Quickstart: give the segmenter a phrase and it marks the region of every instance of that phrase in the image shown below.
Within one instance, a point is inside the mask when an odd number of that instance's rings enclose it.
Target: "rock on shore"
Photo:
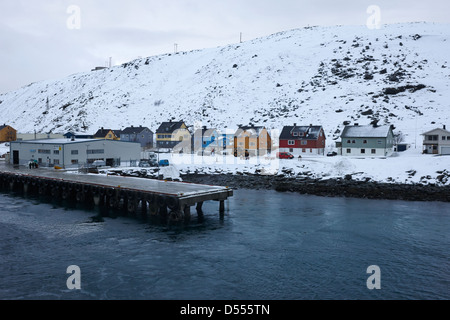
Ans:
[[[280,192],[296,192],[300,194],[305,194],[330,197],[348,197],[372,199],[404,200],[411,201],[435,201],[450,202],[450,187],[433,185],[417,184],[382,183],[371,181],[360,181],[354,180],[350,177],[342,179],[327,179],[329,180],[306,178],[291,178],[279,175],[256,175],[252,174],[242,175],[225,174],[219,175],[197,174],[183,174],[182,177],[184,182],[207,184],[222,186],[227,186],[234,189],[257,189],[274,190]]]

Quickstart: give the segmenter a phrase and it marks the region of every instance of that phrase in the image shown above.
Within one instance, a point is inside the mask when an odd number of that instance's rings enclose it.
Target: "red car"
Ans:
[[[291,153],[287,152],[277,152],[277,158],[282,159],[293,159],[294,157]]]

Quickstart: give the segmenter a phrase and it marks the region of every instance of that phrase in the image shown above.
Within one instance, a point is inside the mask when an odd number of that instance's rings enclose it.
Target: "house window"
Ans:
[[[371,153],[374,154],[376,154],[376,149],[371,149]]]
[[[298,136],[298,132],[294,132],[293,135],[294,136]]]
[[[54,164],[56,165],[60,163],[59,160],[60,159],[54,159]]]
[[[303,140],[302,142],[301,140],[301,145],[307,145],[307,141]]]
[[[351,140],[347,140],[347,143],[350,144],[351,142]]]
[[[380,146],[382,144],[382,140],[378,140],[377,142]]]
[[[72,160],[71,163],[74,164],[78,164],[78,160]]]
[[[367,140],[363,140],[363,144],[367,144],[369,142]]]
[[[351,149],[349,147],[347,150],[346,148],[346,153],[349,154],[351,153]]]
[[[303,148],[302,151],[304,153],[306,153],[306,149]]]
[[[73,155],[78,155],[78,150],[72,150],[71,153]]]
[[[59,155],[60,151],[59,153],[59,150],[53,150],[53,154],[55,155]]]
[[[447,140],[450,140],[450,136],[447,136]]]
[[[361,154],[365,154],[365,149],[361,149]]]
[[[355,144],[356,142],[356,140],[352,140],[352,144]]]
[[[289,152],[293,152],[294,151],[292,147],[291,149],[290,147]]]
[[[293,140],[288,140],[288,145],[295,145],[295,141]]]
[[[442,136],[442,140],[446,140],[446,136]]]
[[[41,154],[51,154],[51,150],[39,149],[38,148],[38,153]]]
[[[112,138],[112,134],[108,134],[108,138]]]

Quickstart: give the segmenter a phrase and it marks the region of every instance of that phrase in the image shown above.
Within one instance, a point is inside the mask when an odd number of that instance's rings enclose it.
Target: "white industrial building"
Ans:
[[[105,161],[107,166],[119,165],[125,163],[139,161],[141,154],[141,147],[139,143],[118,141],[114,140],[92,139],[45,139],[43,140],[15,141],[10,143],[10,163],[16,165],[27,165],[31,160],[35,160],[42,166],[47,167],[58,166],[64,168],[75,168],[81,165],[90,164],[97,160]]]

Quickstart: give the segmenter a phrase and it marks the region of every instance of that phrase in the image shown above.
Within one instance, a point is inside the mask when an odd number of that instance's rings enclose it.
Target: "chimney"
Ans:
[[[446,125],[443,125],[443,129],[446,130]]]
[[[294,129],[297,125],[297,123],[294,123]]]

